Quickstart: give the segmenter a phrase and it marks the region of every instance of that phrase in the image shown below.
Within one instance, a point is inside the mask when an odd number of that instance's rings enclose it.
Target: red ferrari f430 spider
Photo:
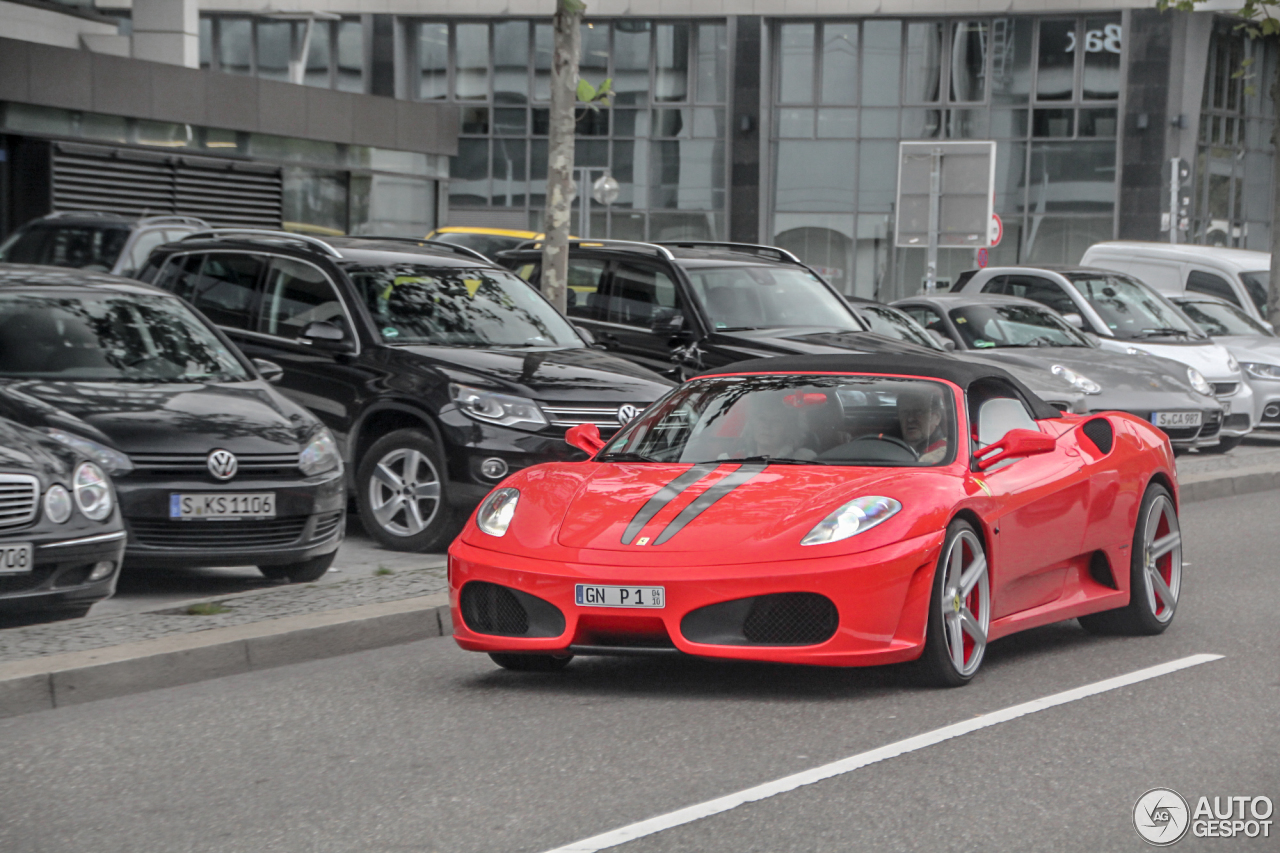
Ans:
[[[485,499],[449,551],[449,578],[455,641],[464,649],[486,652],[501,666],[519,670],[558,670],[575,655],[682,653],[706,657],[854,667],[913,661],[934,684],[957,686],[972,680],[992,639],[1072,617],[1091,631],[1155,635],[1169,626],[1177,605],[1182,567],[1175,470],[1170,443],[1159,429],[1128,414],[1061,415],[1001,369],[939,356],[788,356],[744,362],[692,379],[658,401],[606,443],[592,424],[572,428],[566,440],[588,453],[587,461],[540,464],[510,476]]]

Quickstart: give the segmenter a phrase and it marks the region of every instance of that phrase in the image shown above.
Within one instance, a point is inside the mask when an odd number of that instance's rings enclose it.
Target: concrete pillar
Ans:
[[[132,54],[135,58],[195,68],[199,67],[199,17],[197,0],[133,0],[132,9]]]

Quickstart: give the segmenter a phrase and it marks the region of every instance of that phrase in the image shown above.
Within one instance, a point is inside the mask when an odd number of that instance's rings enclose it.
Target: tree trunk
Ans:
[[[1271,223],[1271,268],[1268,292],[1267,319],[1280,331],[1280,115],[1277,115],[1273,128],[1272,139],[1273,146],[1272,167],[1273,201]],[[1276,65],[1276,75],[1271,84],[1270,96],[1276,108],[1280,108],[1280,61]]]
[[[543,293],[562,314],[567,308],[568,241],[571,219],[571,206],[576,194],[576,183],[574,179],[574,143],[580,45],[580,25],[585,5],[578,0],[557,0],[557,10],[554,19],[554,49],[551,73],[551,99],[549,127],[548,164],[541,287]]]

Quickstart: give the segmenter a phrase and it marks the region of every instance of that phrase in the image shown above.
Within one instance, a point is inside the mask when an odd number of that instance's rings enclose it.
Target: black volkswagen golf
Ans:
[[[313,411],[333,431],[348,463],[363,525],[385,547],[426,552],[445,547],[469,512],[509,472],[545,461],[582,457],[562,441],[567,427],[592,421],[608,436],[663,394],[674,384],[647,369],[596,349],[528,283],[470,251],[445,244],[384,238],[314,238],[285,233],[229,230],[196,234],[153,251],[142,278],[185,298],[220,327],[248,355],[276,361],[285,371],[279,388]]]
[[[111,483],[97,463],[39,432],[0,417],[0,613],[42,613],[63,617],[83,616],[95,602],[110,596],[115,588],[126,538]]]
[[[158,289],[114,276],[50,267],[0,265],[0,414],[24,424],[92,459],[114,479],[128,533],[126,565],[157,567],[255,565],[267,578],[306,581],[322,576],[332,562],[344,535],[345,490],[342,463],[331,433],[306,410],[285,398],[262,377],[280,372],[273,364],[252,364],[189,306]]]

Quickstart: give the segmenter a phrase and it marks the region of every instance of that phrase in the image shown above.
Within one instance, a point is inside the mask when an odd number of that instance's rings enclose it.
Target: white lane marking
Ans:
[[[545,853],[593,853],[620,845],[630,841],[731,810],[745,804],[762,800],[879,762],[1027,715],[1209,662],[1221,659],[1222,655],[1198,654],[1079,687],[985,714],[834,762],[649,819],[547,851]]]

